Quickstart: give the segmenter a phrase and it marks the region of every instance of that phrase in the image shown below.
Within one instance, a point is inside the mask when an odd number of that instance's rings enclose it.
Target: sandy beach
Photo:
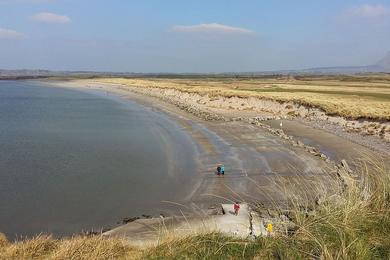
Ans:
[[[125,99],[129,99],[156,110],[165,113],[175,120],[185,131],[189,133],[197,147],[197,155],[198,171],[196,184],[186,198],[187,204],[192,210],[203,209],[222,202],[231,202],[236,200],[261,203],[265,205],[284,202],[286,198],[286,192],[296,194],[304,188],[322,185],[326,187],[329,180],[335,176],[336,165],[344,159],[348,162],[351,168],[356,167],[360,159],[370,157],[376,158],[381,157],[384,161],[388,160],[388,156],[326,131],[318,129],[297,121],[279,119],[260,122],[253,120],[253,116],[267,116],[244,111],[230,109],[207,109],[203,106],[185,106],[186,99],[182,104],[172,98],[165,96],[158,97],[150,92],[128,88],[115,84],[102,84],[92,80],[76,80],[72,81],[55,82],[56,85],[82,89],[96,90]],[[216,164],[223,164],[226,169],[226,175],[222,178],[215,175]]]
[[[390,259],[390,1],[106,1],[0,0],[0,259]]]
[[[92,80],[74,80],[66,81],[48,82],[53,86],[72,88],[85,91],[96,91],[103,95],[119,97],[124,100],[132,100],[159,113],[163,113],[179,125],[191,138],[196,151],[194,159],[197,165],[195,177],[191,180],[192,186],[187,190],[186,197],[181,200],[165,202],[187,217],[176,215],[164,216],[164,220],[155,215],[150,219],[136,219],[137,216],[123,216],[130,219],[129,223],[115,228],[105,234],[109,236],[124,237],[136,245],[146,243],[154,243],[159,236],[156,232],[168,224],[168,230],[187,230],[190,224],[190,230],[204,229],[204,225],[215,226],[215,219],[220,218],[218,208],[224,203],[244,202],[264,209],[266,216],[270,217],[267,209],[277,207],[288,210],[290,199],[318,201],[326,194],[334,194],[339,188],[340,168],[352,171],[359,167],[361,161],[373,158],[388,162],[389,158],[386,153],[381,153],[347,139],[341,135],[320,129],[299,120],[273,119],[264,121],[258,119],[268,115],[252,113],[253,111],[239,111],[232,109],[208,109],[203,106],[195,106],[190,100],[173,98],[169,96],[158,96],[142,89],[131,89],[115,84],[99,83]],[[224,164],[226,172],[224,176],[216,176],[216,168],[218,164]],[[249,211],[251,223],[264,221],[264,219],[251,216],[256,213]],[[276,222],[281,221],[278,214],[271,221]]]

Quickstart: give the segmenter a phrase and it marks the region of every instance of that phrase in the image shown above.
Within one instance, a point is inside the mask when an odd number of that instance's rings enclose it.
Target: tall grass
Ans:
[[[86,237],[88,236],[80,236],[64,239],[55,239],[47,235],[40,235],[32,239],[28,239],[12,243],[0,244],[0,259],[111,259],[122,258],[131,259],[129,258],[139,259],[140,250],[129,246],[125,240],[108,238],[100,236]]]
[[[101,236],[65,238],[57,240],[49,236],[40,235],[35,238],[11,243],[0,234],[0,259],[7,259],[251,259],[255,258],[260,259],[390,259],[390,175],[384,164],[372,160],[361,163],[359,178],[351,177],[345,170],[342,181],[335,178],[335,182],[328,185],[339,185],[339,191],[330,195],[324,192],[318,202],[302,200],[302,196],[291,194],[288,215],[295,224],[294,232],[279,232],[275,236],[259,238],[254,240],[229,237],[218,233],[214,233],[174,237],[170,236],[157,246],[146,248],[135,248],[128,245],[125,240],[114,238],[106,238]],[[319,192],[324,188],[318,187]]]
[[[325,197],[319,205],[315,206],[313,214],[308,214],[298,209],[299,203],[295,202],[295,206],[292,212],[292,218],[298,228],[292,236],[286,238],[290,243],[294,243],[303,256],[325,259],[389,259],[390,255],[390,176],[384,164],[373,160],[362,162],[359,173],[360,177],[357,179],[350,177],[346,185],[342,182],[343,189],[341,193]],[[343,169],[344,178],[348,178],[348,173]]]

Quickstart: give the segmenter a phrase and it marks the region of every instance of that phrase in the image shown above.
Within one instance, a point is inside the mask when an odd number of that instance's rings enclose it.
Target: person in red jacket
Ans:
[[[235,215],[238,215],[240,207],[240,205],[237,201],[234,205],[234,211]]]

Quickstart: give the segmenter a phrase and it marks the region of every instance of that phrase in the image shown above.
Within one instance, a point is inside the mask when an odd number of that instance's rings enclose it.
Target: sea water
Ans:
[[[123,218],[143,215],[157,215],[170,209],[175,204],[170,202],[182,202],[191,188],[195,165],[193,144],[190,138],[173,119],[162,113],[131,101],[127,101],[104,93],[96,93],[50,86],[36,81],[0,81],[0,232],[5,233],[9,239],[22,236],[31,236],[41,233],[50,233],[56,236],[71,235],[82,231],[97,230],[117,225]]]

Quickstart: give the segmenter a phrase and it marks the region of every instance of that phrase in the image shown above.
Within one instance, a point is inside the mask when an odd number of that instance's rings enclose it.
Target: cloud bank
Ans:
[[[13,39],[22,38],[24,35],[21,33],[14,30],[7,29],[3,28],[0,28],[0,39]]]
[[[70,22],[70,18],[68,16],[56,14],[55,13],[43,12],[41,13],[39,13],[32,16],[31,19],[36,22],[49,23],[65,24]]]
[[[382,5],[375,5],[363,4],[365,5],[361,5],[353,7],[346,11],[345,16],[349,17],[362,18],[377,18],[386,16],[390,16],[390,8],[388,8]]]
[[[209,24],[189,25],[190,26],[179,25],[172,27],[172,31],[176,32],[185,33],[217,33],[236,34],[254,34],[254,31],[252,31],[248,29],[238,27],[234,27],[226,25],[215,23],[211,23]]]

